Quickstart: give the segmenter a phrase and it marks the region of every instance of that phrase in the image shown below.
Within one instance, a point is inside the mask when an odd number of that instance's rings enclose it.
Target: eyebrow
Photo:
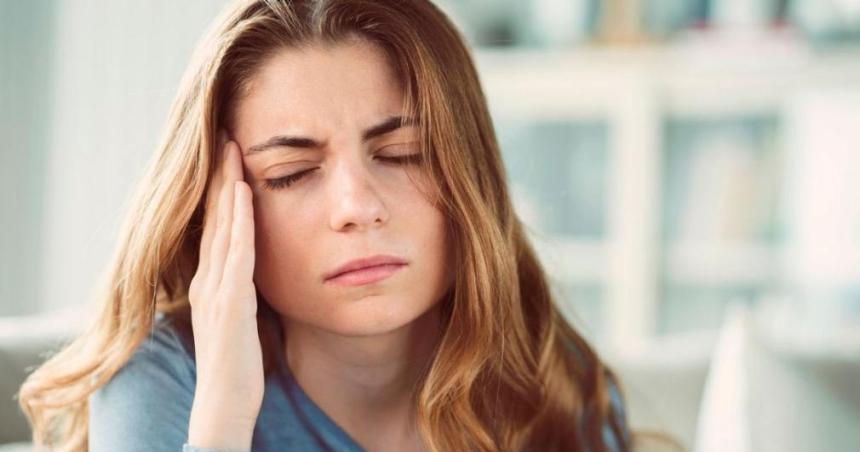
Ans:
[[[295,136],[278,135],[272,137],[265,141],[256,145],[250,147],[245,153],[246,156],[262,152],[277,147],[309,148],[322,148],[323,144],[311,138]],[[402,127],[414,126],[418,126],[418,121],[414,117],[392,116],[378,124],[367,129],[363,132],[362,141],[367,141],[375,137],[389,133]]]

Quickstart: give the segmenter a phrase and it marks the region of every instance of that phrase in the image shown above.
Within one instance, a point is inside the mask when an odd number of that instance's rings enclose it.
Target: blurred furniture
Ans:
[[[634,431],[666,434],[690,451],[695,441],[702,396],[710,365],[710,357],[715,335],[708,333],[682,334],[657,340],[648,346],[622,356],[606,352],[605,357],[619,378],[627,401],[628,421]],[[657,447],[653,450],[667,451],[666,448]]]
[[[856,324],[850,329],[822,332],[814,336],[802,337],[800,313],[783,300],[777,304],[765,303],[753,311],[742,305],[733,306],[729,311],[717,342],[705,388],[697,430],[695,452],[804,452],[860,450],[860,401],[860,335]]]
[[[0,317],[0,452],[22,452],[31,450],[31,434],[26,420],[18,405],[17,393],[24,379],[32,370],[73,336],[80,324],[78,312],[62,311],[47,315],[19,317]]]

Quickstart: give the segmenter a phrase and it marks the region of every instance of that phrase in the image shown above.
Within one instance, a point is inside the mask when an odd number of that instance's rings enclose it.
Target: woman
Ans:
[[[546,277],[511,206],[498,146],[472,60],[462,38],[447,18],[427,0],[271,0],[237,2],[226,9],[197,51],[172,108],[166,137],[130,211],[102,293],[103,310],[84,334],[34,372],[20,389],[20,404],[30,420],[36,444],[66,450],[288,450],[461,451],[622,451],[632,447],[618,382],[594,351],[564,320],[553,301]]]

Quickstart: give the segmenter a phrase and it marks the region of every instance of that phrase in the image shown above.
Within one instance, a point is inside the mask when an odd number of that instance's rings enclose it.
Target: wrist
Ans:
[[[193,447],[235,451],[250,451],[252,442],[255,420],[244,418],[239,418],[227,416],[217,410],[196,407],[192,409],[189,422],[188,439],[188,444]]]

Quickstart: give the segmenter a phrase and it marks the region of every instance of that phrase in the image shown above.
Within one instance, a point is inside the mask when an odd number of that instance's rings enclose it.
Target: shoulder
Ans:
[[[174,320],[158,314],[150,332],[119,371],[105,384],[89,396],[89,430],[90,450],[179,450],[187,435],[187,424],[193,399],[196,377],[194,369],[193,352]]]
[[[187,386],[192,383],[189,388],[193,390],[193,383],[196,379],[193,352],[193,338],[184,334],[181,320],[158,313],[155,318],[150,331],[143,341],[139,344],[126,363],[113,377],[105,387],[127,380],[166,378],[173,382]]]

